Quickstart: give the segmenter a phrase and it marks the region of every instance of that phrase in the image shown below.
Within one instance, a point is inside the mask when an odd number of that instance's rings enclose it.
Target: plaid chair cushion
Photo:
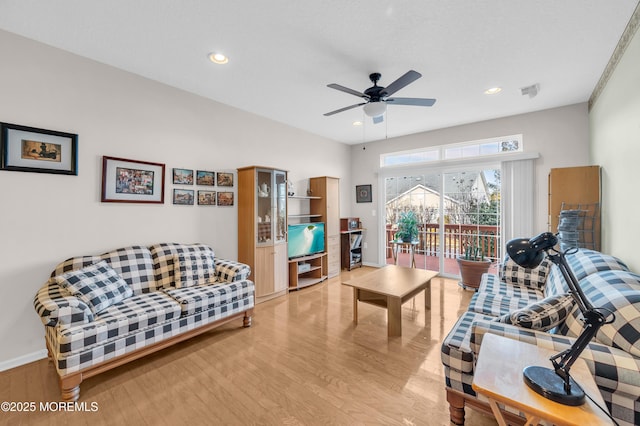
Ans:
[[[201,253],[179,253],[174,258],[174,271],[175,287],[180,288],[196,286],[214,283],[217,279],[214,259],[211,253],[203,252]]]
[[[110,306],[132,296],[133,292],[122,278],[108,265],[106,261],[101,261],[97,263],[78,270],[71,271],[55,277],[52,279],[70,296],[75,296],[83,302],[92,310],[94,314],[98,313]]]
[[[548,276],[551,263],[548,259],[545,258],[538,267],[531,269],[522,267],[517,264],[507,255],[504,260],[500,269],[500,279],[505,282],[525,286],[532,287],[540,289],[544,287]]]
[[[147,247],[141,246],[131,246],[118,249],[96,256],[85,256],[75,257],[68,259],[56,266],[50,277],[54,277],[73,270],[80,269],[103,260],[105,260],[127,283],[136,295],[156,290],[153,265],[151,253]]]
[[[521,287],[532,292],[522,291],[518,297],[501,294],[476,292],[473,296],[467,309],[469,311],[480,313],[485,315],[500,316],[524,307],[543,298],[542,292],[529,287]],[[503,283],[503,285],[509,286],[509,284]]]
[[[215,258],[214,252],[209,246],[202,244],[161,243],[149,247],[152,258],[156,284],[159,289],[162,289],[175,287],[175,257],[181,253],[200,254],[209,254],[211,258]]]
[[[189,315],[212,309],[221,306],[228,305],[249,297],[253,297],[255,287],[252,281],[246,280],[240,282],[211,285],[204,285],[185,288],[168,289],[162,290],[168,295],[179,303],[182,311],[183,316]]]
[[[574,274],[579,281],[588,275],[601,271],[612,270],[619,270],[628,271],[629,269],[625,263],[613,256],[604,254],[599,252],[587,249],[580,249],[575,253],[566,255],[566,260]]]
[[[569,294],[548,297],[542,300],[533,303],[523,308],[511,312],[495,319],[496,321],[519,326],[526,328],[547,331],[557,326],[565,320],[574,303],[573,297]]]
[[[602,309],[604,313],[615,312],[615,320],[610,324],[603,325],[595,336],[596,341],[606,345],[621,349],[640,358],[640,275],[625,271],[613,270],[591,274],[580,282],[581,288],[594,307]],[[560,333],[575,337],[581,334],[584,326],[582,313],[576,308],[571,311],[564,326],[560,328]]]
[[[92,323],[79,326],[61,328],[57,340],[58,352],[67,356],[80,351],[86,351],[98,346],[103,346],[113,341],[127,336],[136,331],[159,325],[180,317],[180,307],[177,302],[161,292],[154,292],[147,294],[133,296],[100,312]]]

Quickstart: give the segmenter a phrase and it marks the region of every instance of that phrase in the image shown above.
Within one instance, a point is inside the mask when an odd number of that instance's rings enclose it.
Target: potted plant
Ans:
[[[488,272],[488,270],[491,265],[491,260],[485,258],[482,248],[478,246],[476,241],[476,244],[469,244],[465,249],[464,255],[456,257],[459,266],[461,277],[460,285],[464,288],[475,289],[479,287],[481,280],[483,274]]]
[[[396,239],[400,240],[404,242],[408,242],[415,241],[418,237],[418,220],[415,214],[412,210],[408,210],[410,211],[402,212],[400,215],[398,223],[398,230],[396,234]]]

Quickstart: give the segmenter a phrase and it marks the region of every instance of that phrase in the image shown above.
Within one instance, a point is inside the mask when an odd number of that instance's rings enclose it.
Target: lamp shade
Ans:
[[[541,263],[545,256],[545,251],[533,247],[529,239],[523,238],[518,239],[513,239],[507,243],[507,252],[510,258],[517,264],[525,268],[531,269],[536,267]]]
[[[374,102],[370,102],[366,104],[363,108],[366,115],[372,117],[378,117],[386,112],[386,103],[381,101]]]

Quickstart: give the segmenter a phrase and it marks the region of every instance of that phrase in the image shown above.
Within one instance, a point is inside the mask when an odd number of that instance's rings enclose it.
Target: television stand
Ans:
[[[323,275],[323,264],[326,260],[326,253],[323,252],[312,255],[294,258],[289,260],[289,290],[298,290],[305,287],[319,283],[327,279],[327,275]]]

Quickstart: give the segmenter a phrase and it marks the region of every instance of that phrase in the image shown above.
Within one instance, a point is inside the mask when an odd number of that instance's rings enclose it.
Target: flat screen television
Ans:
[[[325,224],[322,222],[307,223],[288,225],[288,258],[293,258],[305,256],[325,251]]]

